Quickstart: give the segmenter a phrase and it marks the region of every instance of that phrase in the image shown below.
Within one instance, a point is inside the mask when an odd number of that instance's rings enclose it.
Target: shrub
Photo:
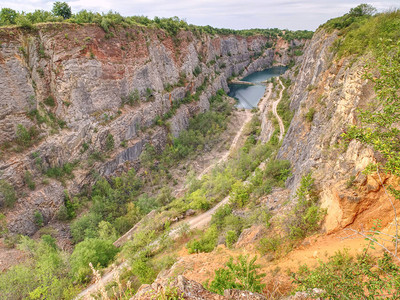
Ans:
[[[394,263],[391,256],[385,253],[379,259],[370,257],[366,252],[362,255],[356,258],[350,256],[346,251],[342,252],[338,251],[325,263],[319,260],[319,266],[312,270],[306,266],[302,266],[299,270],[297,274],[291,274],[298,286],[297,290],[302,291],[311,291],[311,297],[315,296],[325,299],[376,299],[381,298],[400,299],[400,278],[399,267]],[[324,292],[318,295],[313,295],[313,290],[316,286]]]
[[[228,205],[226,204],[218,208],[212,216],[211,223],[212,225],[215,224],[219,230],[223,228],[224,224],[225,217],[226,217],[232,214],[232,208]]]
[[[107,240],[95,239],[88,239],[78,244],[77,244],[72,254],[70,259],[72,271],[74,275],[74,278],[80,282],[84,282],[88,280],[91,273],[91,268],[90,270],[89,263],[91,263],[95,268],[102,267],[106,267],[109,262],[113,260],[118,251],[118,249],[113,245],[111,241]]]
[[[281,237],[277,236],[272,236],[274,237],[268,237],[260,239],[259,248],[260,251],[263,255],[269,252],[274,252],[278,251],[279,248],[283,241]]]
[[[320,222],[323,218],[326,212],[317,205],[318,201],[317,191],[314,184],[314,180],[311,176],[311,173],[308,174],[302,177],[300,185],[296,192],[297,202],[290,214],[290,218],[286,220],[289,232],[289,238],[294,240],[301,239],[314,232],[320,228]]]
[[[26,185],[27,185],[30,190],[35,190],[36,185],[33,179],[32,174],[28,171],[26,171],[24,175],[24,181]]]
[[[315,109],[316,108],[311,107],[307,113],[305,114],[305,118],[307,122],[311,123],[313,121],[315,112],[316,112]]]
[[[34,220],[35,224],[39,227],[43,227],[44,223],[44,221],[42,213],[39,211],[35,211],[34,214]]]
[[[70,179],[74,178],[73,171],[76,166],[76,163],[66,163],[60,167],[57,167],[59,166],[49,168],[45,171],[45,175],[49,177],[57,179],[61,181],[65,179],[65,178]]]
[[[249,261],[248,260],[248,256],[244,256],[240,255],[237,259],[237,263],[233,263],[233,258],[231,257],[225,268],[221,268],[215,271],[215,276],[213,280],[207,287],[210,291],[218,294],[223,295],[225,289],[234,289],[245,290],[253,292],[262,292],[265,286],[265,285],[261,283],[261,279],[267,274],[258,274],[258,270],[261,266],[254,264],[257,259],[256,256]]]
[[[216,247],[218,235],[217,226],[213,225],[208,229],[207,229],[201,238],[197,240],[195,239],[190,241],[186,246],[189,252],[189,253],[210,252]]]
[[[4,180],[0,180],[0,194],[4,199],[4,205],[7,207],[13,207],[17,199],[17,198],[14,187],[6,181]]]
[[[38,135],[39,133],[35,127],[33,126],[28,129],[23,125],[18,123],[16,131],[16,137],[17,137],[16,141],[18,145],[22,146],[22,148],[26,148],[30,146]]]
[[[143,258],[139,258],[134,260],[131,266],[133,274],[138,277],[140,284],[151,284],[154,280],[156,278],[157,274],[153,267],[151,265],[147,260]]]
[[[225,237],[225,242],[227,247],[230,248],[235,244],[238,239],[238,235],[236,231],[232,230],[228,231],[227,230]]]
[[[53,97],[52,96],[48,96],[44,101],[44,103],[48,106],[54,107],[55,105],[55,101]]]
[[[201,70],[200,66],[196,66],[193,72],[193,74],[196,78],[201,72]]]
[[[230,196],[230,203],[236,207],[241,208],[245,206],[248,202],[250,197],[249,191],[249,187],[244,183],[240,181],[237,181],[232,187],[231,193]]]
[[[106,151],[110,151],[114,148],[114,144],[115,144],[113,135],[111,133],[107,135],[106,140],[106,144],[105,142],[106,147]]]

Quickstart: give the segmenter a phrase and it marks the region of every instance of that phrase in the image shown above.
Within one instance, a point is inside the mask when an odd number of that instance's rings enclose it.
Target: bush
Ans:
[[[30,190],[35,190],[36,185],[33,179],[32,174],[28,171],[26,171],[24,175],[24,181],[26,185],[27,185]]]
[[[35,224],[39,227],[43,227],[44,223],[44,221],[42,213],[39,211],[35,211],[34,214],[34,220]]]
[[[231,257],[225,268],[221,268],[215,271],[215,277],[212,282],[208,285],[206,285],[210,291],[218,294],[223,295],[225,289],[235,289],[244,290],[261,293],[264,289],[265,285],[261,283],[261,279],[267,274],[258,274],[257,270],[261,267],[255,264],[257,258],[256,256],[249,261],[248,260],[248,256],[244,256],[240,255],[237,260],[237,264],[233,262],[233,258]]]
[[[313,121],[315,112],[316,112],[315,109],[316,108],[311,107],[313,108],[308,109],[310,110],[305,114],[305,118],[307,122],[311,123]]]
[[[189,252],[190,253],[211,252],[216,246],[217,245],[218,233],[217,226],[213,225],[208,229],[207,229],[201,238],[197,240],[191,240],[186,246]]]
[[[14,187],[6,181],[4,180],[0,180],[0,195],[3,197],[4,201],[4,205],[7,207],[13,207],[15,203],[17,200],[17,198]]]
[[[113,245],[111,241],[107,240],[95,239],[88,239],[78,244],[77,244],[72,254],[70,259],[72,271],[74,275],[74,278],[80,282],[84,282],[88,281],[91,270],[88,263],[92,263],[94,268],[105,267],[107,266],[109,262],[113,260],[118,251],[118,249]]]
[[[306,266],[302,266],[299,270],[297,274],[291,274],[298,286],[297,290],[302,291],[311,291],[311,297],[315,296],[325,299],[377,299],[381,298],[400,299],[400,278],[399,267],[393,261],[392,257],[385,253],[378,259],[370,257],[366,252],[356,258],[350,256],[346,251],[342,252],[338,251],[325,263],[319,260],[319,266],[312,270]],[[312,291],[316,286],[324,292],[318,295],[313,295]]]
[[[110,151],[114,148],[114,144],[115,144],[113,135],[111,133],[107,135],[106,140],[106,144],[105,142],[106,147],[106,151]]]
[[[228,231],[227,230],[225,237],[225,242],[227,247],[230,248],[235,244],[238,239],[238,235],[236,231],[232,230]]]
[[[232,189],[230,195],[230,203],[236,207],[241,208],[245,206],[248,202],[250,197],[249,191],[249,187],[244,183],[240,181],[237,181],[232,187]]]
[[[309,234],[314,232],[320,228],[320,222],[323,218],[326,212],[317,205],[318,201],[318,197],[313,178],[311,177],[311,173],[309,173],[302,177],[300,185],[296,192],[297,201],[296,205],[291,212],[289,217],[286,222],[289,230],[289,238],[295,240],[305,238]]]
[[[283,241],[281,237],[277,236],[272,236],[274,237],[268,237],[260,239],[259,248],[260,251],[263,255],[269,252],[277,252],[279,248]]]
[[[54,107],[55,105],[55,101],[53,97],[52,96],[48,96],[44,101],[44,102],[47,106]]]

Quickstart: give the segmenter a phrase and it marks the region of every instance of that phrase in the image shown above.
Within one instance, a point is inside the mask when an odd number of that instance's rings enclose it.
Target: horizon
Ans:
[[[134,3],[129,3],[125,0],[113,2],[106,0],[74,0],[72,1],[65,1],[71,8],[74,14],[84,9],[100,13],[105,13],[111,10],[125,16],[146,16],[152,19],[156,17],[168,18],[176,16],[190,24],[202,26],[208,25],[218,28],[241,29],[264,28],[276,28],[294,30],[310,30],[315,31],[319,26],[330,19],[344,15],[352,8],[366,1],[349,1],[339,0],[334,3],[325,0],[299,1],[285,1],[269,0],[265,1],[253,0],[246,3],[237,0],[231,1],[220,1],[216,3],[206,0],[195,0],[188,3],[181,0],[172,2],[149,0],[139,0]],[[0,8],[10,8],[22,12],[32,12],[37,9],[51,11],[54,1],[38,0],[23,1],[19,0],[13,1],[7,0],[0,4]],[[389,0],[385,1],[372,1],[366,2],[378,9],[378,13],[399,7],[398,0]]]

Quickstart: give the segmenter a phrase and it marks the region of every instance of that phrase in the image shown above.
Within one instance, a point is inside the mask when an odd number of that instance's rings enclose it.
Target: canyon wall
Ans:
[[[127,169],[135,165],[146,144],[151,144],[159,150],[165,146],[169,134],[176,136],[188,126],[190,117],[209,108],[208,99],[220,89],[228,90],[227,79],[234,74],[244,75],[278,64],[287,64],[291,58],[287,51],[290,46],[302,45],[304,41],[293,41],[289,43],[280,38],[274,43],[276,48],[267,48],[268,37],[262,36],[243,37],[234,35],[224,36],[196,35],[189,31],[181,31],[173,38],[162,30],[140,26],[116,27],[108,34],[96,25],[46,24],[30,30],[15,28],[0,29],[0,143],[1,147],[0,168],[0,179],[12,185],[17,192],[18,200],[14,208],[5,210],[9,231],[32,235],[37,229],[33,215],[37,211],[43,215],[45,223],[49,222],[63,203],[65,190],[72,194],[80,192],[84,186],[92,184],[97,175],[108,176]],[[58,180],[44,176],[47,169],[74,167],[73,174]],[[32,192],[27,186],[27,176],[31,176],[37,187]],[[174,107],[174,112],[160,127],[158,121]],[[20,128],[34,129],[25,140]],[[183,103],[190,95],[194,100]]]
[[[366,73],[364,65],[368,57],[347,57],[339,58],[335,56],[334,42],[338,37],[336,32],[328,33],[322,29],[317,31],[305,49],[300,67],[288,71],[286,75],[292,79],[290,103],[291,108],[294,112],[294,116],[278,154],[278,159],[286,159],[291,162],[293,175],[287,180],[287,186],[290,190],[293,197],[303,175],[312,172],[319,190],[322,207],[327,208],[327,215],[324,226],[328,233],[352,225],[358,228],[367,228],[371,226],[374,219],[381,219],[383,227],[393,220],[393,210],[385,194],[382,183],[393,182],[393,178],[386,176],[381,180],[375,175],[366,176],[362,172],[368,164],[375,162],[377,158],[372,149],[366,147],[354,140],[347,147],[341,135],[346,131],[347,126],[357,124],[357,110],[366,108],[375,99],[375,95],[372,84],[362,76]]]

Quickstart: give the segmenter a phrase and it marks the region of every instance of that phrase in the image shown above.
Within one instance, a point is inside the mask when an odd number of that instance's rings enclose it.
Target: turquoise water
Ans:
[[[250,109],[256,107],[258,103],[264,94],[266,88],[264,84],[260,83],[274,77],[276,77],[284,73],[287,69],[287,67],[279,67],[274,67],[263,70],[264,71],[255,72],[245,77],[240,80],[251,82],[257,84],[252,86],[245,85],[229,84],[230,91],[228,95],[234,98],[238,101],[237,107],[240,108]]]

